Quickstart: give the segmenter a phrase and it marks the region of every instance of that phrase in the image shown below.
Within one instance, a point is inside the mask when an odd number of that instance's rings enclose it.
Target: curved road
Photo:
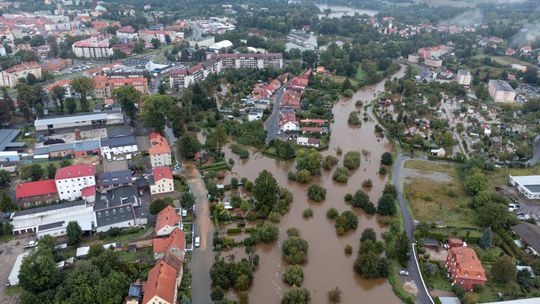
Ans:
[[[426,158],[418,157],[410,157],[399,154],[395,161],[392,174],[392,182],[397,189],[399,205],[403,216],[405,231],[408,237],[412,240],[413,238],[413,234],[416,224],[410,213],[405,200],[403,192],[403,184],[404,178],[402,175],[403,164],[408,160],[413,159],[426,160]],[[409,278],[413,280],[418,288],[417,303],[424,304],[432,304],[433,302],[423,282],[417,261],[416,262],[413,244],[411,244],[410,251],[411,261],[408,265]]]

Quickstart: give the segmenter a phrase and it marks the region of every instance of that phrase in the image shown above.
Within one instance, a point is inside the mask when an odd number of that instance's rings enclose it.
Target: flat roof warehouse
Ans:
[[[509,176],[509,183],[514,186],[523,194],[530,199],[540,199],[540,175],[532,175],[528,176]]]

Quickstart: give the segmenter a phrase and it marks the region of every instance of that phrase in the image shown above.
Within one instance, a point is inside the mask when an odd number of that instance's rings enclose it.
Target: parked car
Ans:
[[[509,212],[513,212],[519,209],[519,207],[515,204],[512,203],[508,204],[508,210]]]
[[[194,244],[195,242],[195,246],[197,249],[200,245],[200,238],[201,237],[197,236],[195,238]]]
[[[403,269],[399,271],[399,275],[404,276],[409,276],[409,272],[406,270]]]

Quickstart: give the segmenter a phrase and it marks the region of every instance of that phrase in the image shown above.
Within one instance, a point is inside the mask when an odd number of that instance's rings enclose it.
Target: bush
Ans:
[[[310,301],[310,293],[307,289],[295,286],[284,292],[281,304],[308,304]]]
[[[293,265],[300,264],[306,261],[307,257],[308,245],[307,241],[297,236],[292,236],[283,242],[282,249],[282,253],[283,257],[288,263]]]
[[[327,218],[331,219],[335,219],[339,215],[338,211],[334,208],[330,208],[330,210],[329,208],[326,214]]]
[[[337,167],[333,174],[333,180],[334,180],[340,183],[347,183],[349,177],[348,175],[348,171],[346,168],[342,167]]]
[[[361,121],[358,115],[354,110],[353,112],[351,112],[348,119],[348,123],[353,126],[361,126]]]
[[[356,169],[360,166],[361,156],[360,152],[356,151],[350,151],[345,154],[343,163],[346,168],[350,170],[352,170]]]
[[[228,235],[239,234],[243,231],[242,230],[241,228],[229,228],[228,227],[227,232]]]
[[[381,167],[380,168],[378,173],[383,176],[387,174],[387,168],[383,166]]]
[[[245,148],[240,145],[236,144],[235,144],[231,146],[231,151],[235,154],[239,155],[239,157],[243,159],[245,158],[249,158],[249,151]]]
[[[332,169],[338,162],[338,160],[335,156],[329,155],[324,158],[323,163],[322,165],[323,169],[328,171]]]
[[[387,166],[388,166],[392,165],[393,161],[392,156],[390,152],[384,152],[381,157],[381,164]]]
[[[305,209],[303,212],[303,217],[305,218],[309,218],[313,217],[314,212],[313,211],[311,208],[307,208],[309,209]]]
[[[292,286],[294,285],[296,286],[300,286],[303,282],[304,276],[302,267],[299,265],[292,265],[287,267],[282,276],[283,281],[288,284]]]
[[[354,92],[353,91],[352,89],[347,89],[341,94],[345,97],[352,97]]]
[[[395,198],[393,197],[389,194],[385,194],[379,199],[378,203],[377,212],[381,215],[395,215],[396,213]]]
[[[312,178],[312,175],[310,171],[305,169],[301,169],[303,170],[300,170],[296,173],[295,180],[301,183],[307,183],[311,182]]]
[[[352,195],[351,204],[352,206],[358,208],[364,209],[366,206],[366,205],[370,203],[370,201],[369,197],[365,192],[361,190],[357,190],[353,196]]]
[[[368,180],[364,180],[362,183],[362,187],[365,188],[372,188],[373,186],[372,180],[370,179],[366,179]]]
[[[331,304],[336,304],[341,302],[341,290],[337,287],[335,287],[335,288],[329,291],[328,294],[328,299]]]
[[[347,255],[351,255],[352,253],[352,246],[348,244],[347,244],[344,249],[345,254]]]
[[[376,240],[376,235],[375,231],[371,228],[366,228],[362,233],[361,235],[360,242],[363,242],[367,240],[372,240],[374,243]]]
[[[321,186],[314,184],[316,185],[311,185],[308,190],[308,198],[316,202],[320,202],[324,200],[325,200],[327,190]]]
[[[356,215],[352,212],[347,210],[348,211],[345,211],[336,218],[335,228],[338,235],[342,235],[346,233],[347,231],[354,230],[357,228],[358,224],[358,219]]]

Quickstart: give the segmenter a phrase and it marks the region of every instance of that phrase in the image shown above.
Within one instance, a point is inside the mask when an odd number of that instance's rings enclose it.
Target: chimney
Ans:
[[[80,129],[76,128],[78,129],[75,129],[75,138],[76,140],[80,140],[82,139]]]

